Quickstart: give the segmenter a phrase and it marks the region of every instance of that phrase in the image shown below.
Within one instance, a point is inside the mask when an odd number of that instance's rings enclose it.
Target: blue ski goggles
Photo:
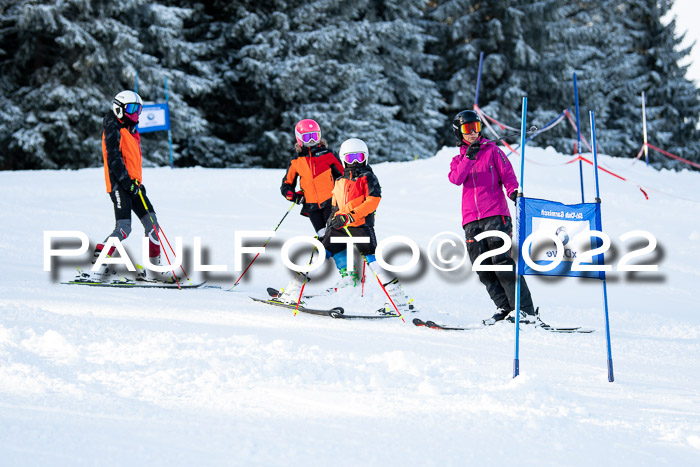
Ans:
[[[129,103],[124,106],[124,110],[126,114],[138,114],[140,115],[142,109],[142,105],[138,103]]]

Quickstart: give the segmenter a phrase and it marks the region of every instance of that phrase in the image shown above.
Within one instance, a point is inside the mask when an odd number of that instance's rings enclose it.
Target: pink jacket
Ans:
[[[462,185],[462,226],[474,221],[497,215],[510,216],[506,197],[501,186],[505,186],[508,196],[517,189],[519,185],[511,164],[505,155],[494,142],[481,138],[481,147],[475,160],[468,159],[465,155],[469,146],[465,145],[461,146],[460,153],[453,158],[450,166],[449,181],[456,185]]]

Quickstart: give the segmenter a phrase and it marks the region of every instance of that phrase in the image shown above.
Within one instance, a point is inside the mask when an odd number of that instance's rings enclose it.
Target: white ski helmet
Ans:
[[[368,165],[369,153],[367,145],[363,140],[356,138],[351,138],[341,143],[339,154],[340,159],[344,167],[355,167]]]
[[[135,123],[138,123],[140,113],[141,113],[143,102],[140,96],[134,92],[129,90],[125,90],[115,95],[112,108],[115,115],[120,120],[124,118],[125,116]]]

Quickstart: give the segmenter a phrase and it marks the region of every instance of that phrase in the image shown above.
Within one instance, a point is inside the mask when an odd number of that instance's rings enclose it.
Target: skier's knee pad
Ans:
[[[149,238],[150,242],[155,244],[159,244],[158,238],[156,234],[156,230],[158,227],[158,222],[155,213],[151,212],[141,217],[140,220],[144,228],[144,231]]]
[[[141,217],[140,221],[144,227],[144,231],[149,231],[154,228],[158,228],[158,221],[155,212],[150,212]]]
[[[115,229],[108,237],[115,237],[121,239],[119,240],[124,240],[128,237],[131,232],[131,219],[121,219],[116,221]]]

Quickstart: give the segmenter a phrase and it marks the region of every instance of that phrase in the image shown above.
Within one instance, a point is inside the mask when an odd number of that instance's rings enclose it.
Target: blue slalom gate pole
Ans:
[[[608,378],[609,382],[614,382],[613,364],[611,350],[611,344],[609,324],[609,315],[607,295],[606,277],[604,271],[602,271],[603,277],[602,286],[603,284],[603,296],[605,312],[606,341],[607,343],[607,360]],[[596,202],[600,204],[601,203],[600,196],[598,176],[597,151],[596,144],[595,129],[594,112],[589,110],[591,129],[592,147],[593,151],[596,194]],[[602,263],[604,265],[604,257],[601,253]],[[600,227],[602,230],[602,225]]]
[[[645,99],[645,93],[643,90],[641,94],[642,102],[642,106],[643,128],[643,136],[644,150],[646,163],[647,167],[649,164],[647,140],[647,126],[646,122]]]
[[[577,84],[577,80],[576,73],[573,74],[575,97],[576,125],[577,123],[577,150],[579,158],[581,154],[581,139],[579,107],[579,98]],[[581,188],[581,203],[585,203],[584,194],[583,176],[582,165],[582,161],[579,159],[580,184]]]
[[[170,164],[172,170],[174,167],[173,157],[172,144],[172,135],[170,125],[168,128],[169,156],[170,156]],[[164,85],[166,105],[168,106],[168,112],[169,114],[168,94],[167,81],[167,77],[164,77]]]
[[[478,102],[480,85],[480,81],[482,68],[483,56],[483,52],[481,52],[480,55],[478,70],[476,89],[475,100],[475,105],[478,106]]]
[[[521,129],[521,162],[520,185],[520,191],[516,199],[516,232],[517,240],[516,244],[518,245],[517,254],[519,259],[521,245],[519,236],[520,210],[524,188],[524,169],[525,159],[526,127],[527,97],[523,97],[522,104]],[[515,261],[515,302],[516,327],[514,364],[513,373],[513,379],[519,375],[519,336],[520,314],[520,278],[518,266],[519,261]]]
[[[138,94],[138,71],[136,71],[135,74],[135,84],[134,92]]]

